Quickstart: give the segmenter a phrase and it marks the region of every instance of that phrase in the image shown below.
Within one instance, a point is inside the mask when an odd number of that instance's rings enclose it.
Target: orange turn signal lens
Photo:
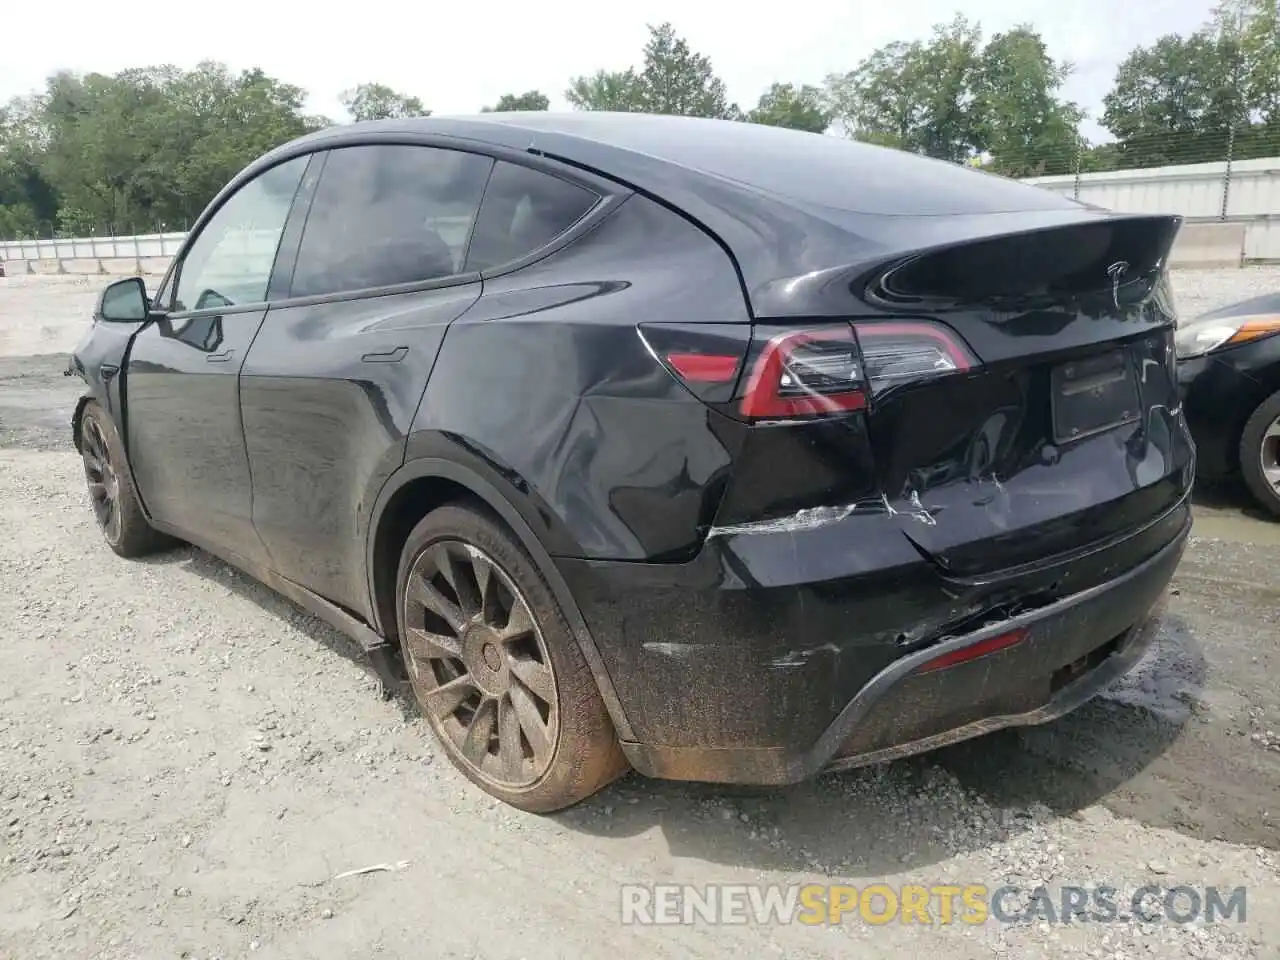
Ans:
[[[1227,340],[1225,345],[1234,345],[1257,339],[1261,337],[1280,332],[1280,315],[1251,317],[1240,325],[1239,329]]]

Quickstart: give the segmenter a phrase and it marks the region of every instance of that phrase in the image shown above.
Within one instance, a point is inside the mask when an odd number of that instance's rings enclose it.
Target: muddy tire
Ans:
[[[1280,391],[1261,403],[1246,423],[1242,435],[1239,452],[1242,476],[1257,502],[1275,516],[1280,517]]]
[[[152,528],[142,511],[124,455],[123,446],[113,421],[97,403],[91,401],[83,410],[80,426],[80,447],[91,507],[98,525],[109,547],[120,556],[130,558],[146,555],[173,545],[176,541]]]
[[[571,806],[602,789],[628,769],[598,687],[552,591],[530,557],[497,518],[472,506],[450,505],[433,511],[413,528],[400,556],[396,592],[398,630],[406,668],[418,703],[450,760],[468,779],[498,799],[527,812],[548,813]]]

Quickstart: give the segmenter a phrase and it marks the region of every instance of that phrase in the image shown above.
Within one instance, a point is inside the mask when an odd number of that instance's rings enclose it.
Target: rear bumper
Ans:
[[[1182,503],[1160,523],[1177,531],[1146,559],[1101,582],[1030,611],[892,659],[873,673],[844,704],[831,704],[834,717],[814,736],[805,734],[805,723],[787,723],[787,704],[806,705],[806,719],[824,715],[812,706],[839,688],[802,669],[790,670],[784,657],[761,663],[744,650],[736,651],[738,666],[727,660],[684,658],[685,675],[654,697],[703,690],[703,702],[682,707],[696,729],[682,731],[685,742],[624,742],[622,746],[633,766],[644,775],[671,779],[764,784],[792,783],[826,770],[845,768],[919,752],[1004,727],[1045,722],[1074,709],[1134,666],[1152,641],[1164,592],[1183,554],[1191,524],[1190,513]],[[918,668],[939,656],[1014,630],[1026,631],[1023,639],[1015,645],[948,668],[921,673]],[[733,743],[742,703],[769,712],[778,728],[768,743]],[[832,657],[818,665],[822,674],[840,673],[842,659],[871,653],[856,643],[842,647],[831,642]],[[1104,557],[1095,561],[1116,570]],[[728,677],[706,673],[718,669]]]

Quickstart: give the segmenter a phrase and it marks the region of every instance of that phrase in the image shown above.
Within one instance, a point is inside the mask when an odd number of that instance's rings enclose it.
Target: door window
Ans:
[[[486,189],[467,261],[468,271],[482,270],[515,260],[544,246],[568,229],[591,209],[599,199],[595,193],[555,176],[515,164],[498,161]]]
[[[214,213],[190,246],[179,269],[173,311],[178,312],[264,302],[279,243],[292,202],[310,157],[304,155],[274,167],[244,185]]]
[[[329,154],[305,227],[291,289],[293,298],[421,282],[462,272],[467,245],[493,161],[484,156],[454,150],[402,145],[340,147]]]

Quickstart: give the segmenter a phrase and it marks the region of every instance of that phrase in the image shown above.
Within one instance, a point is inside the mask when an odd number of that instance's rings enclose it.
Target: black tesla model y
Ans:
[[[1077,706],[1138,661],[1187,538],[1195,454],[1178,402],[1166,264],[1178,217],[1113,215],[1008,179],[842,139],[734,122],[640,115],[528,113],[351,124],[292,141],[251,164],[213,200],[152,295],[136,277],[109,285],[71,365],[87,385],[72,422],[94,512],[110,546],[124,557],[187,540],[242,568],[350,635],[389,676],[405,677],[445,752],[482,789],[525,810],[554,811],[590,795],[630,767],[654,777],[770,784],[921,751],[1007,725],[1043,722]]]

